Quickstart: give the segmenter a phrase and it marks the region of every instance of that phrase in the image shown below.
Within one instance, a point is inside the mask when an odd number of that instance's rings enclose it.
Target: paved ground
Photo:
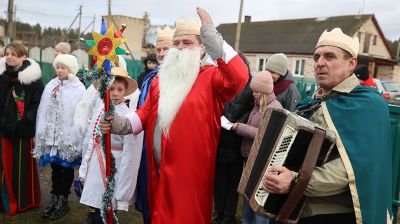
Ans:
[[[42,219],[40,215],[41,210],[46,206],[50,198],[51,176],[51,170],[49,166],[44,167],[46,168],[39,168],[40,179],[41,183],[41,194],[42,204],[40,209],[33,209],[21,214],[18,214],[12,217],[5,216],[4,214],[0,214],[0,224],[39,224],[43,223],[60,224],[79,224],[83,223],[86,218],[87,214],[87,207],[79,203],[79,200],[72,188],[71,190],[71,194],[69,198],[69,201],[71,209],[65,216],[58,220],[53,221]],[[119,212],[118,215],[121,224],[139,224],[143,223],[142,221],[141,214],[134,209],[134,207],[131,207],[129,212]],[[76,175],[77,177],[77,170],[75,170]]]

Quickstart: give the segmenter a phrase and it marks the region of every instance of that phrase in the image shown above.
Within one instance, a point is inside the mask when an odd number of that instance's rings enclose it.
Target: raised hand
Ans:
[[[200,18],[202,25],[202,26],[211,25],[213,26],[214,24],[211,17],[210,16],[207,11],[199,7],[197,7],[197,13]]]

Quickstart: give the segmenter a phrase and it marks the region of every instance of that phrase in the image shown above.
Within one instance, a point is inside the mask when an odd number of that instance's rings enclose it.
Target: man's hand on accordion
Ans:
[[[282,194],[286,193],[290,191],[295,177],[292,171],[291,171],[285,167],[281,166],[271,166],[265,173],[262,181],[265,189],[267,192],[277,194]]]

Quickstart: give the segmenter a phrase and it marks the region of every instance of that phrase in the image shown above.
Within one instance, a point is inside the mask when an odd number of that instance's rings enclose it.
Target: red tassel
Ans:
[[[127,25],[123,24],[120,29],[116,32],[114,33],[114,37],[117,38],[119,38],[122,34],[126,28],[126,26]]]

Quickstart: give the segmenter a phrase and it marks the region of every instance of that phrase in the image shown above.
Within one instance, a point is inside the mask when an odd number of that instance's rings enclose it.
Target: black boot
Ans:
[[[48,218],[54,210],[57,203],[57,199],[58,199],[56,195],[52,194],[51,193],[51,198],[49,203],[42,212],[41,215],[42,218]]]
[[[222,212],[215,212],[212,218],[212,219],[211,223],[214,224],[220,224],[222,221],[224,217],[224,213]]]
[[[63,195],[59,195],[58,198],[54,211],[51,214],[49,218],[53,220],[59,219],[60,218],[66,214],[70,209],[68,202],[68,201],[67,197]]]
[[[224,216],[226,217],[222,220],[221,224],[234,224],[236,223],[235,216],[233,215],[227,215],[229,216]]]
[[[84,223],[85,224],[103,224],[103,222],[100,214],[100,210],[96,208],[90,207],[89,206],[89,211],[88,216]]]

